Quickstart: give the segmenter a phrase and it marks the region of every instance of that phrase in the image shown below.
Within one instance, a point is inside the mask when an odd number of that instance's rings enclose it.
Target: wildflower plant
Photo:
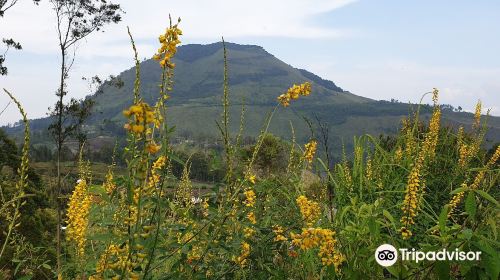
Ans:
[[[21,154],[21,164],[17,171],[19,178],[15,185],[15,192],[12,197],[8,198],[3,195],[2,184],[0,184],[0,191],[2,203],[0,210],[0,217],[7,226],[7,231],[5,234],[4,239],[1,243],[0,258],[1,261],[7,246],[16,230],[20,225],[20,214],[21,216],[20,208],[26,203],[24,200],[27,196],[25,189],[27,185],[29,161],[28,155],[30,139],[30,132],[29,123],[26,112],[19,101],[8,91],[5,88],[4,91],[15,104],[22,116],[22,120],[24,124],[24,142]]]
[[[154,57],[162,71],[156,100],[147,103],[140,88],[140,65],[134,41],[130,34],[136,65],[133,101],[124,111],[127,144],[124,153],[126,171],[122,175],[115,173],[114,161],[109,167],[102,183],[92,182],[87,162],[80,160],[80,177],[70,197],[66,216],[67,262],[60,278],[101,279],[376,279],[391,277],[400,279],[457,278],[498,278],[498,247],[495,218],[498,214],[498,196],[500,147],[487,156],[481,148],[486,131],[479,104],[470,134],[462,127],[456,132],[442,126],[438,89],[431,91],[433,106],[418,105],[415,112],[404,121],[400,132],[388,141],[368,135],[355,137],[352,151],[342,148],[342,158],[336,164],[325,163],[314,136],[306,143],[299,143],[291,123],[292,140],[285,145],[283,171],[265,173],[258,165],[259,156],[269,137],[269,128],[278,107],[285,107],[313,93],[313,82],[294,84],[277,98],[276,105],[271,108],[251,149],[242,146],[243,112],[240,118],[240,128],[237,137],[231,137],[228,54],[223,41],[224,63],[221,121],[217,122],[224,148],[222,156],[226,170],[224,179],[204,193],[197,189],[191,179],[191,156],[184,162],[180,160],[169,141],[173,129],[167,122],[169,96],[174,93],[174,59],[182,34],[179,20],[169,26],[159,38],[160,47]],[[419,247],[423,250],[442,248],[483,251],[485,260],[475,264],[454,262],[397,263],[392,267],[384,268],[375,263],[373,255],[378,246],[387,242],[399,248]],[[30,136],[26,133],[23,161],[26,165],[20,169],[19,198],[5,205],[20,206],[27,165],[25,149]],[[182,165],[182,173],[176,177],[173,171],[173,163]],[[420,118],[425,114],[431,115],[426,124]],[[9,220],[15,229],[16,219]],[[239,156],[247,151],[244,160]]]

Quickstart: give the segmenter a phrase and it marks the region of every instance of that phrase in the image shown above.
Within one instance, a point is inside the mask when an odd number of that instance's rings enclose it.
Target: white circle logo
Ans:
[[[375,259],[379,265],[386,267],[393,266],[396,262],[398,257],[396,248],[393,246],[389,244],[383,244],[378,247],[375,252]]]

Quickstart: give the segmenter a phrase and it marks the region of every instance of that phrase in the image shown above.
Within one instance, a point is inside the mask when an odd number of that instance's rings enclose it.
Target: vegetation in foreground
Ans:
[[[313,133],[309,142],[302,147],[292,138],[289,144],[269,135],[268,129],[277,108],[291,106],[297,98],[306,98],[315,91],[308,82],[294,86],[278,97],[277,104],[269,113],[254,146],[242,146],[241,139],[243,124],[237,135],[231,135],[229,128],[227,66],[224,73],[223,114],[218,126],[224,145],[223,157],[226,171],[221,182],[214,186],[212,191],[195,193],[190,176],[191,161],[178,159],[169,141],[173,129],[167,122],[169,96],[172,92],[175,64],[171,62],[182,34],[177,24],[171,25],[159,39],[161,46],[155,57],[162,69],[162,80],[157,100],[150,105],[142,99],[140,89],[140,67],[136,68],[134,104],[123,112],[126,117],[127,146],[124,151],[126,168],[117,173],[115,164],[109,165],[103,183],[95,181],[88,161],[80,157],[78,179],[67,204],[64,225],[57,225],[55,211],[36,202],[43,187],[30,173],[28,159],[29,125],[21,105],[17,102],[25,121],[25,140],[20,159],[1,161],[13,163],[9,172],[2,172],[1,243],[0,268],[5,278],[42,279],[196,279],[356,279],[364,278],[430,279],[498,279],[500,263],[497,237],[499,168],[500,146],[488,154],[481,149],[486,127],[481,120],[481,106],[479,102],[471,134],[441,127],[441,108],[438,103],[438,89],[431,92],[434,105],[431,119],[427,125],[419,121],[419,109],[404,122],[397,137],[377,138],[367,135],[355,139],[353,157],[345,156],[340,163],[331,166],[327,150],[323,159],[320,152],[329,146],[323,133]],[[475,262],[436,261],[415,263],[398,261],[393,267],[383,268],[374,261],[375,248],[386,242],[400,248],[418,248],[423,251],[443,249],[482,252],[482,260]],[[37,221],[45,228],[63,226],[65,242],[45,236],[25,236],[37,214],[51,219]],[[173,166],[181,161],[183,168],[178,178],[174,175]],[[62,246],[61,255],[54,252],[53,244],[60,241]],[[61,266],[55,269],[54,257]]]

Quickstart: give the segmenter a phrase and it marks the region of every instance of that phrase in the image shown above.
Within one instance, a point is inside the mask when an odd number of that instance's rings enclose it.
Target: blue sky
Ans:
[[[143,1],[121,0],[121,4],[127,13],[122,23],[107,27],[105,33],[94,34],[78,46],[76,64],[71,73],[70,96],[81,97],[89,94],[87,85],[79,79],[83,76],[118,74],[132,65],[132,56],[126,33],[126,25],[130,26],[138,42],[141,57],[150,57],[157,47],[156,38],[167,24],[169,13],[182,18],[181,27],[184,31],[183,43],[211,43],[224,36],[227,41],[260,45],[280,59],[294,66],[307,69],[356,94],[376,99],[396,99],[406,102],[417,102],[422,94],[437,86],[441,91],[441,102],[472,110],[478,99],[496,115],[500,115],[500,39],[500,1],[456,1],[322,0],[255,1],[199,0],[168,1],[154,0]],[[8,52],[9,77],[0,77],[0,87],[8,88],[18,96],[32,118],[44,116],[46,109],[54,103],[58,62],[55,23],[48,2],[37,7],[27,0],[20,2],[7,13],[1,23],[0,37],[14,37],[23,44],[24,50]],[[0,117],[0,125],[20,119],[11,105]],[[4,96],[0,96],[0,111],[8,101]]]

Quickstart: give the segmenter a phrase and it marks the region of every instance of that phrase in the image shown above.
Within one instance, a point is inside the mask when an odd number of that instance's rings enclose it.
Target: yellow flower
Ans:
[[[105,189],[108,194],[111,194],[116,187],[116,186],[113,181],[113,173],[111,168],[109,168],[105,178],[105,182],[103,184],[104,189]]]
[[[279,103],[283,106],[285,107],[289,106],[290,102],[290,96],[286,94],[282,94],[277,98]]]
[[[412,233],[407,229],[410,225],[414,224],[414,218],[416,215],[417,205],[418,201],[417,192],[419,192],[420,182],[420,164],[418,164],[412,168],[409,177],[404,200],[402,208],[403,214],[401,221],[403,224],[401,231],[403,238],[406,239],[410,237]]]
[[[435,152],[439,137],[440,121],[441,112],[440,111],[440,107],[435,103],[434,109],[429,126],[429,131],[425,136],[421,150],[417,157],[409,175],[402,208],[403,214],[401,220],[402,226],[400,230],[403,238],[408,239],[413,235],[409,228],[413,223],[419,209],[424,192],[425,185],[421,177],[422,172],[425,172],[425,166],[427,159],[432,160],[435,156]],[[413,139],[413,135],[409,135],[408,140]],[[408,146],[410,141],[406,142]],[[413,147],[414,143],[411,144]]]
[[[254,212],[253,211],[247,214],[247,218],[252,224],[256,224],[257,223]]]
[[[150,129],[146,129],[148,125],[152,124],[156,126],[158,122],[158,118],[155,117],[155,113],[153,110],[153,108],[146,103],[141,101],[136,104],[132,105],[128,110],[124,110],[123,113],[129,120],[129,122],[123,126],[126,130],[131,131],[135,134],[142,134],[145,130],[148,134],[152,133]]]
[[[398,163],[401,161],[403,154],[403,152],[401,148],[402,147],[398,147],[395,152],[394,157],[395,162]]]
[[[423,155],[420,156],[424,157],[428,157],[429,159],[433,159],[435,155],[435,151],[437,144],[439,135],[440,123],[440,118],[441,114],[439,106],[435,106],[434,111],[429,124],[429,132],[426,134],[422,150]]]
[[[296,201],[300,209],[300,211],[305,222],[308,226],[310,226],[316,222],[319,218],[321,214],[321,210],[319,205],[318,203],[313,201],[309,201],[303,194],[296,199]]]
[[[276,236],[275,235],[274,241],[278,242],[282,241],[286,241],[288,240],[283,234],[283,230],[281,226],[276,225],[276,226],[273,227],[273,232],[274,232]]]
[[[312,163],[315,153],[316,153],[317,143],[315,140],[311,140],[309,143],[305,144],[304,159],[306,160],[310,163]]]
[[[299,85],[294,84],[292,87],[288,89],[286,93],[282,94],[277,98],[279,103],[283,106],[285,107],[289,106],[291,100],[295,100],[299,98],[300,95],[304,96],[308,96],[311,92],[311,85],[308,81],[304,83]]]
[[[129,117],[133,114],[132,113],[130,110],[124,110],[123,113],[124,116],[128,118]]]
[[[246,177],[247,180],[253,184],[257,183],[256,182],[256,176],[253,174],[248,174]]]
[[[255,230],[251,228],[245,228],[244,230],[244,234],[245,238],[250,238],[255,234]]]
[[[248,261],[247,260],[248,256],[250,255],[251,247],[248,243],[244,242],[241,245],[241,251],[240,255],[232,260],[242,267],[245,267]]]
[[[164,34],[160,35],[158,39],[161,45],[157,53],[153,57],[154,59],[159,61],[160,66],[163,68],[167,67],[171,69],[175,68],[175,64],[171,62],[171,58],[174,56],[177,51],[177,46],[182,42],[178,39],[182,35],[182,31],[178,27],[180,20],[179,19],[178,23],[166,29]]]
[[[255,203],[256,196],[254,191],[252,189],[248,189],[244,192],[246,199],[244,203],[247,207],[253,207]]]
[[[132,125],[131,129],[132,131],[133,132],[137,134],[140,134],[144,132],[145,128],[143,125]]]
[[[402,234],[403,239],[408,239],[412,236],[412,232],[408,229],[406,227],[402,227],[400,230],[401,236]]]
[[[466,192],[462,191],[458,193],[457,193],[453,196],[451,200],[448,204],[450,205],[450,209],[448,215],[448,217],[450,217],[454,214],[453,213],[461,202]],[[468,184],[464,183],[460,186],[466,188]]]
[[[193,261],[199,260],[201,257],[203,253],[203,251],[201,247],[195,245],[188,254],[187,258],[187,262],[190,264],[194,262]]]
[[[80,179],[77,184],[72,194],[68,204],[67,217],[67,232],[66,236],[67,240],[75,243],[77,248],[77,256],[84,256],[86,237],[86,232],[88,224],[88,215],[90,210],[91,202],[91,195],[88,193],[86,181],[81,179]]]
[[[372,161],[370,157],[368,157],[366,163],[366,178],[367,182],[371,182],[371,181],[373,178],[373,176]]]
[[[209,207],[208,199],[204,199],[202,205],[203,211],[203,215],[204,217],[208,217],[209,213],[208,211]]]
[[[155,154],[156,153],[160,150],[161,146],[154,143],[149,143],[146,147],[146,151],[151,154]]]
[[[301,234],[291,234],[292,240],[292,245],[299,247],[302,250],[309,250],[313,248],[319,248],[318,256],[321,260],[324,266],[334,265],[336,272],[339,273],[341,264],[345,261],[345,257],[340,253],[336,249],[337,240],[335,238],[335,232],[329,229],[315,228],[303,228]]]

